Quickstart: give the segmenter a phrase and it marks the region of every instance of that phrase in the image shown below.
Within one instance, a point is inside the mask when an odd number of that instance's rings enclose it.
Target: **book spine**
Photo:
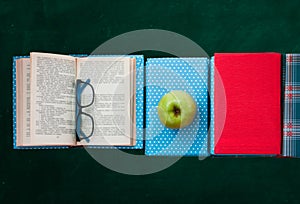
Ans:
[[[210,119],[209,136],[209,143],[208,147],[210,148],[210,151],[209,151],[211,155],[214,155],[214,133],[215,135],[214,126],[214,57],[212,57],[210,61],[209,68],[210,68],[209,73],[209,82],[210,84],[209,88],[210,106]]]

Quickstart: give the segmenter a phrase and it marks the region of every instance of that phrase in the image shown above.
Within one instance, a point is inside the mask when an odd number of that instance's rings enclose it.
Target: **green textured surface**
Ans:
[[[300,0],[282,1],[261,1],[257,0],[239,1],[222,0],[212,1],[181,1],[177,0],[167,1],[78,1],[39,0],[22,1],[0,0],[0,63],[1,98],[0,107],[0,203],[57,203],[61,200],[65,203],[99,203],[114,202],[175,203],[179,202],[216,203],[230,203],[240,201],[244,203],[300,203],[299,185],[300,181],[300,159],[260,158],[210,158],[200,162],[197,158],[184,158],[166,170],[155,174],[144,176],[131,176],[119,174],[103,167],[93,160],[84,149],[22,151],[12,150],[12,88],[11,83],[12,55],[28,55],[30,51],[41,51],[59,53],[90,53],[100,44],[117,35],[137,29],[154,28],[169,30],[184,35],[200,45],[211,55],[215,52],[250,52],[259,51],[300,52],[299,36],[300,32]]]

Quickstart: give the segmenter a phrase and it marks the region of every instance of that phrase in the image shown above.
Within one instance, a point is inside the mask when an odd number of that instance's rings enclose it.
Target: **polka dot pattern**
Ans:
[[[207,118],[208,104],[208,75],[209,59],[205,58],[152,58],[147,60],[146,67],[146,140],[145,155],[151,155],[174,156],[208,156],[208,116]],[[190,94],[195,100],[197,104],[197,114],[192,124],[186,128],[180,129],[170,129],[165,127],[159,120],[157,111],[157,107],[161,97],[172,90],[182,90]]]

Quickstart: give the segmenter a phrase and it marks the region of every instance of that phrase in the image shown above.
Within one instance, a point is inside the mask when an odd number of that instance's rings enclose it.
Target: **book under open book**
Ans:
[[[135,146],[136,140],[136,58],[129,56],[106,56],[76,57],[67,55],[63,55],[34,52],[30,54],[30,58],[20,58],[15,60],[16,73],[16,146],[76,146],[89,145],[112,146]]]

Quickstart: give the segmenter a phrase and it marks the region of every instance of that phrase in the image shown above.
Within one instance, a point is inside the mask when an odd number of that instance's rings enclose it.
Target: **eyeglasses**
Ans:
[[[83,81],[77,78],[76,83],[76,128],[77,138],[80,141],[84,139],[88,142],[89,142],[89,138],[93,135],[94,131],[94,121],[93,117],[89,114],[85,112],[82,111],[83,108],[86,108],[91,106],[94,102],[95,94],[93,86],[90,83],[90,79],[87,79],[86,82]]]

